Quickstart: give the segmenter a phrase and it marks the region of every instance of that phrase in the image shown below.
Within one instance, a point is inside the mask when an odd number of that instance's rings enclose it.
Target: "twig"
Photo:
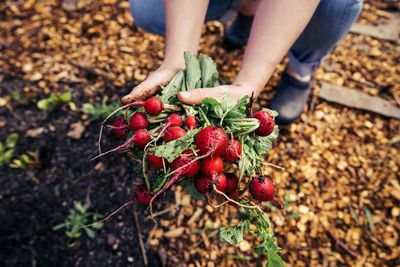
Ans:
[[[229,201],[230,200],[225,200],[225,201],[214,206],[211,207],[215,208],[218,208],[228,203]]]
[[[137,231],[139,241],[143,258],[144,262],[144,263],[147,267],[148,263],[148,261],[145,248],[144,245],[142,236],[141,231],[141,227],[138,219],[138,215],[135,207],[134,212],[134,218]]]
[[[131,200],[127,202],[121,206],[116,210],[103,219],[99,221],[89,224],[82,226],[79,228],[84,228],[92,226],[96,224],[104,222],[108,220],[113,216],[120,211],[125,207],[135,202],[133,201],[135,200]]]
[[[355,252],[348,248],[346,244],[342,242],[339,238],[335,236],[331,230],[325,228],[325,229],[328,233],[335,241],[337,245],[341,247],[349,254],[354,257],[358,256],[355,253]]]
[[[279,166],[272,163],[270,163],[265,161],[262,163],[270,166],[281,170],[283,171],[287,170],[284,168]]]
[[[180,205],[181,204],[176,204],[174,205],[173,205],[163,210],[159,211],[155,213],[153,213],[153,216],[149,216],[145,217],[144,221],[145,219],[146,221],[154,218],[158,216],[162,215],[171,211],[178,208]]]

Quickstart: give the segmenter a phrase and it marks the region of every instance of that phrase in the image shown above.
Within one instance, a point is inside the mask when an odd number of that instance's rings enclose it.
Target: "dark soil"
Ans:
[[[79,141],[65,136],[71,124],[80,120],[81,112],[71,112],[67,107],[56,107],[53,111],[45,112],[38,109],[35,103],[13,106],[13,110],[4,107],[0,109],[0,119],[7,122],[0,130],[0,140],[4,140],[11,132],[17,132],[20,137],[15,155],[20,155],[28,150],[39,151],[41,166],[28,171],[0,166],[0,266],[144,266],[133,216],[133,207],[129,206],[105,224],[104,228],[98,231],[95,238],[91,239],[84,235],[78,241],[76,246],[72,248],[67,247],[68,240],[63,231],[53,231],[52,227],[64,221],[75,200],[90,203],[91,209],[105,215],[114,210],[132,198],[134,183],[137,178],[135,174],[135,163],[126,156],[116,155],[101,159],[104,168],[94,168],[99,161],[90,162],[90,158],[96,153],[96,140],[100,125],[99,121],[91,122]],[[0,95],[5,96],[16,90],[20,92],[26,83],[24,80],[8,79],[0,83]],[[147,232],[153,225],[153,221],[145,221],[142,215],[147,213],[143,207],[139,207],[138,211],[145,238]],[[26,137],[26,130],[43,127],[47,130],[36,138]],[[159,256],[148,250],[149,266],[160,266]],[[84,96],[79,95],[80,89],[74,90],[74,103],[78,106],[87,101]]]

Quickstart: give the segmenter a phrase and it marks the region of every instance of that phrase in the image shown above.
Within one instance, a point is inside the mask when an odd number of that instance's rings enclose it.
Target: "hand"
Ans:
[[[230,95],[234,99],[232,100],[237,100],[246,95],[250,96],[254,93],[254,97],[257,97],[259,93],[259,90],[254,90],[251,86],[243,84],[234,84],[232,85],[223,85],[212,88],[193,89],[193,90],[178,93],[177,96],[180,101],[185,104],[192,105],[197,105],[201,104],[203,99],[207,97],[214,98],[218,100],[226,93]]]
[[[124,96],[121,100],[123,104],[127,104],[139,100],[143,100],[149,97],[157,92],[161,85],[165,85],[169,83],[169,82],[175,75],[180,69],[175,67],[176,68],[170,67],[164,67],[162,66],[155,71],[149,74],[149,75],[144,81],[134,88],[128,95]]]

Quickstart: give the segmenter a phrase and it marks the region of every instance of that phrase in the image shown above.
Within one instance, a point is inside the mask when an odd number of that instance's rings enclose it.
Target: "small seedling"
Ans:
[[[17,133],[13,133],[9,135],[6,140],[5,143],[0,142],[0,165],[6,164],[9,163],[13,156],[15,149],[19,136]]]
[[[57,225],[52,228],[56,231],[61,229],[65,229],[65,233],[71,243],[80,237],[81,237],[83,232],[90,238],[94,238],[96,231],[103,227],[103,223],[93,223],[98,221],[101,216],[100,214],[91,212],[88,211],[89,207],[87,204],[83,204],[80,202],[74,202],[74,208],[70,209],[69,214],[63,223]]]
[[[38,152],[31,151],[27,151],[27,152],[21,155],[20,157],[13,160],[12,161],[9,165],[11,168],[22,169],[26,170],[31,167],[39,166],[40,162],[39,160],[39,156]]]
[[[42,110],[45,111],[47,111],[53,108],[57,105],[62,104],[70,104],[72,100],[72,96],[71,92],[63,92],[65,93],[57,94],[55,93],[51,93],[49,97],[47,98],[42,99],[37,102],[37,107]]]
[[[110,113],[120,106],[120,102],[114,102],[107,104],[108,98],[109,97],[104,97],[102,101],[102,103],[98,104],[87,103],[83,104],[82,108],[82,112],[86,114],[91,115],[91,120],[103,119],[107,117]]]

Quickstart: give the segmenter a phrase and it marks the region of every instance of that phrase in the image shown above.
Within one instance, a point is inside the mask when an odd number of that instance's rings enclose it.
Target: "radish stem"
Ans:
[[[100,155],[101,153],[101,143],[102,135],[105,123],[105,122],[115,114],[121,110],[128,108],[132,106],[141,105],[145,104],[144,103],[143,101],[136,101],[138,102],[133,102],[125,105],[118,108],[112,112],[103,120],[100,130],[98,142],[98,151]]]

